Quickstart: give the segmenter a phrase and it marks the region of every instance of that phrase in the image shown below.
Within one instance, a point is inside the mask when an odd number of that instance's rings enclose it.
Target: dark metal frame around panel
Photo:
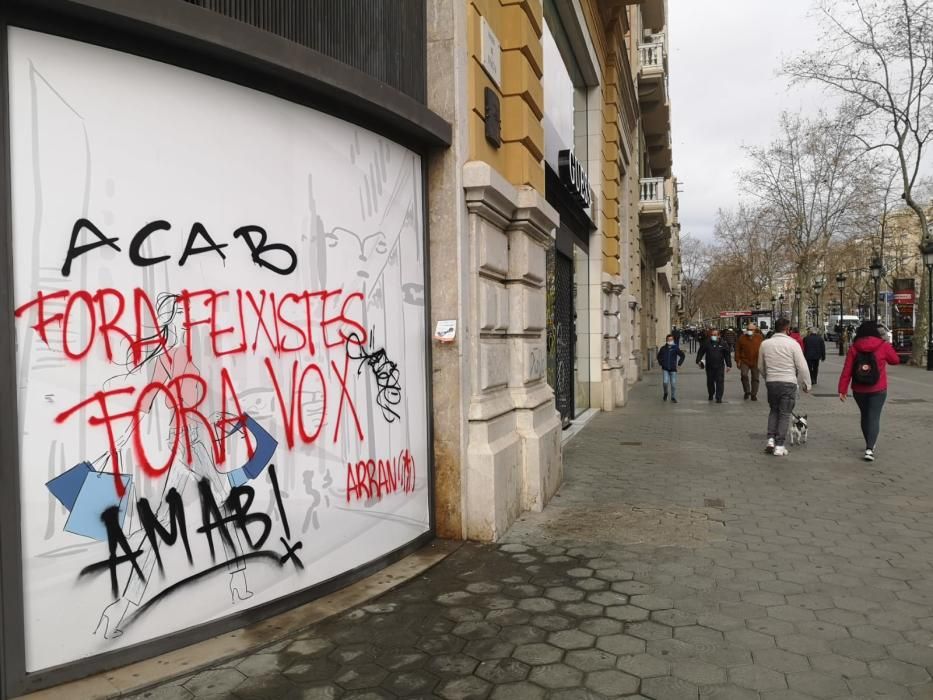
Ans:
[[[409,543],[373,561],[310,588],[217,621],[87,659],[32,673],[26,673],[23,595],[15,338],[13,313],[12,196],[10,141],[7,27],[17,26],[80,40],[186,68],[281,97],[336,116],[393,139],[421,155],[425,306],[425,377],[431,379],[430,276],[428,267],[427,162],[431,149],[450,145],[451,125],[410,98],[352,68],[263,31],[177,0],[14,0],[0,7],[0,268],[0,396],[7,400],[7,410],[0,412],[0,586],[0,698],[14,696],[146,659],[250,624],[298,606],[354,582],[417,550],[435,536],[432,392],[426,394],[427,425],[429,530]]]
[[[359,70],[285,38],[183,0],[6,0],[6,16],[9,24],[67,37],[180,66],[282,97],[350,121],[387,136],[413,150],[451,145],[451,125],[418,101]]]
[[[241,21],[320,52],[347,65],[354,67],[422,103],[426,102],[426,33],[427,9],[425,0],[299,0],[184,0],[189,3]]]

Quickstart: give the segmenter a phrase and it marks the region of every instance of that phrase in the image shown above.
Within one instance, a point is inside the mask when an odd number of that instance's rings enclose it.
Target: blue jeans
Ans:
[[[668,395],[668,386],[670,389],[670,394],[671,398],[675,398],[676,392],[677,376],[677,372],[675,371],[662,370],[662,379],[664,395]]]

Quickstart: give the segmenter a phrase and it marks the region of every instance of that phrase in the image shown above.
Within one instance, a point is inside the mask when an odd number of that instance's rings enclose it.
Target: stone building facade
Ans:
[[[495,541],[523,510],[543,508],[562,480],[560,441],[566,427],[584,421],[595,410],[610,410],[625,403],[628,388],[654,365],[653,357],[675,318],[680,284],[676,180],[673,176],[668,61],[667,5],[665,1],[589,0],[438,0],[428,3],[429,50],[428,106],[454,125],[452,148],[433,157],[429,179],[433,320],[461,319],[457,343],[434,348],[437,532],[445,536]]]
[[[649,370],[679,302],[677,188],[672,169],[666,0],[253,0],[13,0],[0,6],[0,135],[0,387],[15,402],[0,418],[0,578],[0,700],[170,651],[298,606],[393,562],[437,537],[494,541],[525,511],[543,509],[563,481],[561,442],[598,411],[625,405],[629,388]],[[127,536],[146,537],[148,553],[159,552],[153,520],[217,512],[236,493],[260,502],[284,556],[249,538],[215,551],[211,528],[247,529],[245,512],[201,529],[208,532],[166,577],[152,576],[156,553],[140,568],[112,559]],[[118,307],[137,314],[133,347],[152,342],[174,357],[183,336],[193,371],[156,382],[127,358],[120,373],[110,349],[90,352],[97,323],[76,323],[49,340],[43,324],[64,328],[75,298],[93,315],[92,299],[125,298],[118,288],[161,309],[141,321],[141,301]],[[195,380],[201,389],[145,419],[130,421],[134,450],[106,449],[99,423],[66,421],[116,375],[128,385],[112,392],[115,402]],[[279,303],[253,304],[257,325],[251,344],[239,305],[240,350],[215,341],[237,329],[224,298],[246,299],[267,285]],[[204,590],[141,621],[141,613],[173,592],[216,571],[231,595]],[[191,427],[196,437],[158,469],[140,458],[161,430],[178,444]],[[191,311],[189,291],[205,285],[211,317],[181,324]],[[308,332],[281,316],[284,303],[304,299]],[[223,408],[236,383],[248,391],[248,407]],[[227,462],[222,444],[253,440],[257,445]],[[189,501],[174,500],[190,473],[199,477]],[[65,309],[34,326],[49,298]],[[109,417],[127,421],[149,403],[139,403]],[[44,644],[41,625],[55,626],[57,645]],[[251,565],[248,580],[244,560],[275,561],[278,569]],[[84,354],[68,355],[77,336],[88,342]],[[98,575],[109,550],[112,577]],[[289,335],[308,345],[284,350]],[[326,305],[346,292],[339,313]],[[176,218],[154,220],[157,205]]]

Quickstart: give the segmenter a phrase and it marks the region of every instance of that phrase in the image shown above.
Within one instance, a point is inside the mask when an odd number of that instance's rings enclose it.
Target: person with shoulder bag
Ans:
[[[720,343],[719,330],[711,329],[708,341],[701,345],[696,358],[697,365],[706,371],[709,401],[713,401],[715,396],[716,403],[721,404],[724,391],[724,383],[725,373],[731,370],[732,365],[730,349],[724,343]]]
[[[873,461],[876,444],[880,431],[880,418],[887,394],[887,380],[886,365],[898,365],[900,361],[892,345],[883,340],[876,322],[864,321],[855,333],[855,339],[849,349],[839,381],[838,392],[840,401],[846,401],[850,383],[854,399],[860,411],[862,432],[865,442],[864,461]]]
[[[663,400],[666,401],[668,397],[668,388],[670,388],[671,403],[677,403],[676,395],[677,377],[677,373],[678,367],[682,365],[685,360],[685,353],[677,344],[673,334],[668,334],[666,338],[666,344],[657,352],[657,360],[662,370]]]

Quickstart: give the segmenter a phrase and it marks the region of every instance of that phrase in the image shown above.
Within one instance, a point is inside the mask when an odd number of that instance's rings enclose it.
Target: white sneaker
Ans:
[[[786,447],[782,446],[775,446],[773,452],[773,456],[787,456],[789,453]]]
[[[775,438],[769,438],[766,445],[765,452],[770,454],[774,452],[775,448]]]
[[[865,461],[870,462],[874,461],[874,453],[872,449],[866,449],[863,457]]]

